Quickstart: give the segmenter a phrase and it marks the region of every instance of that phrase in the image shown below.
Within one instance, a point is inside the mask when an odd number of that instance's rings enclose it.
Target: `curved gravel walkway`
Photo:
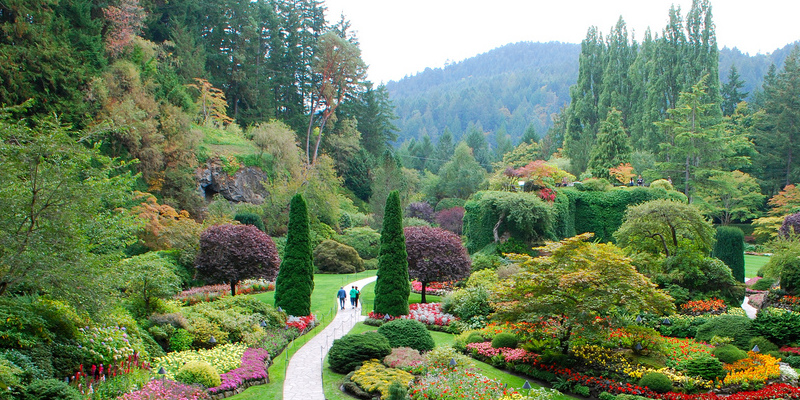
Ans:
[[[283,390],[283,400],[324,400],[322,376],[323,361],[333,341],[341,337],[351,330],[356,323],[365,319],[361,314],[361,308],[349,309],[349,297],[345,305],[345,309],[340,309],[330,324],[296,352],[289,361],[288,367],[285,376]],[[362,287],[369,283],[374,282],[377,278],[373,276],[343,285],[346,288],[352,286]],[[335,293],[331,293],[331,300],[338,309],[338,301],[335,297]]]

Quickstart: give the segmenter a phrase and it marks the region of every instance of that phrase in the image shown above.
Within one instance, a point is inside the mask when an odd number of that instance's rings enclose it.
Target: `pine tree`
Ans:
[[[306,316],[310,314],[311,296],[314,286],[314,269],[309,230],[309,223],[306,203],[302,195],[298,193],[291,199],[287,238],[284,256],[276,281],[275,294],[275,307],[281,307],[288,315],[301,316]]]
[[[538,134],[537,134],[535,129],[534,124],[530,123],[521,138],[520,143],[525,143],[530,144],[538,142],[539,140]]]
[[[727,82],[723,85],[721,90],[722,102],[721,107],[724,116],[731,116],[736,110],[736,106],[747,97],[748,92],[740,92],[739,90],[743,88],[744,84],[735,66],[732,63],[727,78]]]
[[[608,113],[606,120],[602,123],[588,166],[594,177],[606,178],[612,180],[609,169],[624,163],[630,163],[632,150],[629,139],[622,125],[622,113],[613,107]]]
[[[410,289],[407,254],[405,244],[405,239],[402,222],[402,212],[398,191],[392,191],[386,201],[386,205],[381,233],[381,242],[378,262],[377,279],[375,287],[375,298],[374,309],[376,313],[392,315],[392,316],[407,315],[409,311],[408,300]]]
[[[431,162],[431,172],[438,173],[442,165],[452,156],[455,149],[455,145],[452,132],[447,126],[441,135],[438,139],[436,147],[435,162]]]
[[[739,227],[718,226],[716,233],[716,240],[713,252],[714,257],[718,258],[724,262],[731,270],[733,275],[737,282],[744,282],[745,278],[744,243],[744,233]]]

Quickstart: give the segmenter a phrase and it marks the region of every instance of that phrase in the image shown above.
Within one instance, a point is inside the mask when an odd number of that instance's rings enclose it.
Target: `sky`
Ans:
[[[670,5],[680,6],[684,18],[691,6],[692,0],[492,0],[488,1],[458,0],[325,0],[328,22],[336,22],[342,14],[349,21],[359,40],[363,59],[369,66],[368,79],[376,83],[400,80],[429,68],[443,67],[446,63],[457,62],[507,44],[523,41],[580,43],[590,26],[597,26],[605,36],[621,16],[639,41],[649,25],[655,35],[667,25]],[[768,53],[800,39],[800,0],[715,0],[710,3],[719,47],[735,47],[748,54]]]

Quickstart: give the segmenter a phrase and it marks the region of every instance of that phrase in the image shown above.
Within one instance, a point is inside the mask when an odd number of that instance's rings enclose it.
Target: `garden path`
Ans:
[[[323,361],[334,340],[341,337],[351,330],[356,323],[365,319],[361,314],[361,308],[349,309],[349,298],[344,309],[340,309],[329,325],[310,340],[293,355],[289,362],[284,380],[283,393],[283,400],[325,400],[323,389],[322,375]],[[344,287],[355,286],[362,287],[376,280],[375,276],[345,284]],[[338,309],[338,301],[332,292],[330,298]]]

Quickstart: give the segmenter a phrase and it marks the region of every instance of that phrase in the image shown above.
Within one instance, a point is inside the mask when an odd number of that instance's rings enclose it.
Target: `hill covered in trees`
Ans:
[[[427,69],[420,73],[386,85],[396,109],[399,143],[409,139],[422,140],[426,134],[435,142],[447,127],[457,141],[465,136],[470,125],[479,125],[484,132],[505,131],[515,145],[531,126],[541,138],[553,124],[553,118],[570,101],[568,88],[577,82],[580,45],[556,42],[519,42],[500,47],[442,68]],[[747,101],[760,89],[764,77],[773,63],[779,70],[794,44],[787,45],[768,54],[749,55],[735,48],[723,48],[719,50],[719,80],[726,83],[731,66],[735,66],[743,85],[741,91],[748,94]]]

